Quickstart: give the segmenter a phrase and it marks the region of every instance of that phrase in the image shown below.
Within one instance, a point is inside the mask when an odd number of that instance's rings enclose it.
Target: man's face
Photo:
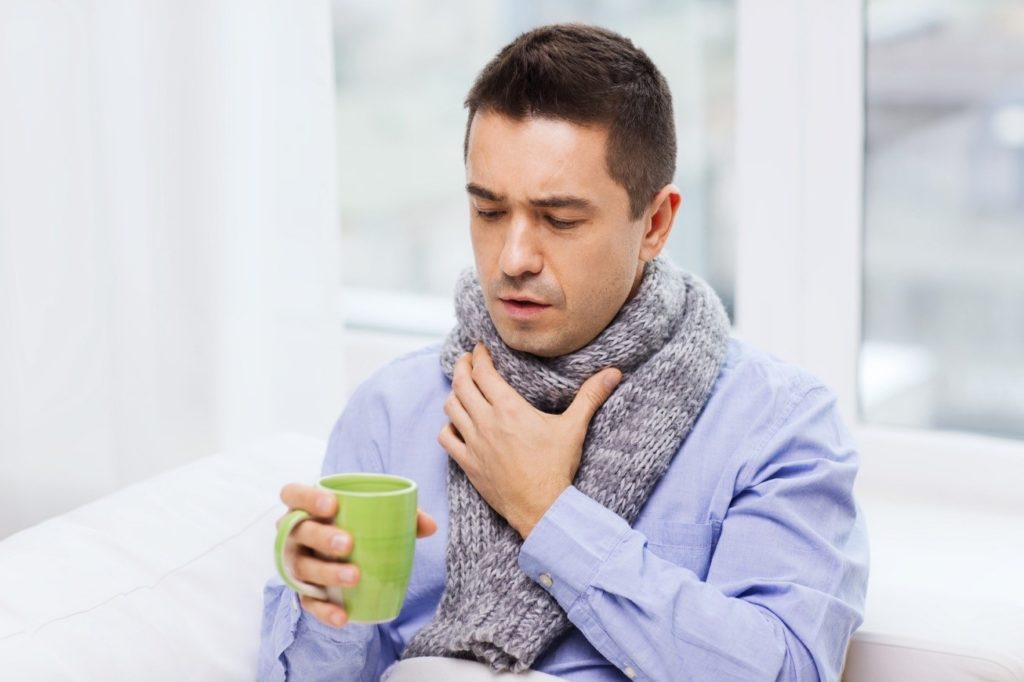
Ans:
[[[643,266],[640,255],[645,219],[630,220],[628,192],[608,175],[606,164],[606,127],[583,127],[563,120],[540,118],[517,120],[492,112],[477,112],[472,122],[468,139],[467,170],[472,245],[487,307],[500,336],[510,348],[549,358],[577,351],[596,337],[611,321],[639,284]]]

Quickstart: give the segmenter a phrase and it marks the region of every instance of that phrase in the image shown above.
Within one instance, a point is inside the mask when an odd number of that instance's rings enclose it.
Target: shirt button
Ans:
[[[632,679],[636,678],[636,671],[632,667],[627,665],[624,669],[623,672],[627,678]]]
[[[540,583],[544,588],[549,589],[553,586],[553,580],[551,576],[547,573],[543,573],[539,575],[538,579]]]

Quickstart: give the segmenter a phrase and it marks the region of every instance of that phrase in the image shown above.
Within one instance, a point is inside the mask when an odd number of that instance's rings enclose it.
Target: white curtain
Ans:
[[[280,430],[326,436],[344,397],[338,306],[339,273],[330,9],[326,0],[279,1],[229,0],[0,0],[0,537],[162,469]]]

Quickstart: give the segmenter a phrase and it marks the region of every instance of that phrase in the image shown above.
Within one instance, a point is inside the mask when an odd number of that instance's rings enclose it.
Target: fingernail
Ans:
[[[347,535],[339,533],[334,536],[331,540],[330,546],[333,552],[337,554],[345,554],[349,551],[350,543],[349,538]]]
[[[320,496],[316,503],[316,508],[318,513],[323,514],[329,514],[331,507],[331,498],[324,496]]]
[[[354,568],[350,566],[343,566],[338,570],[338,574],[341,580],[346,583],[350,583],[354,581],[356,577],[356,572]]]
[[[617,372],[606,372],[604,379],[604,383],[607,389],[614,389],[618,384],[621,379],[621,373]]]
[[[334,612],[330,617],[330,621],[334,626],[339,627],[343,624],[343,618],[342,614],[338,612]]]

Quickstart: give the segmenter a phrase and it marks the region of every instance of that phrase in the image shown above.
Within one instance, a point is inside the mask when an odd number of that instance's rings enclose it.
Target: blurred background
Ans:
[[[352,387],[393,353],[441,338],[453,323],[451,292],[458,271],[471,265],[462,158],[465,94],[477,71],[502,45],[534,25],[567,20],[600,24],[627,35],[659,65],[673,90],[679,142],[677,178],[685,199],[667,250],[678,263],[708,279],[736,320],[736,241],[757,224],[737,225],[736,65],[738,0],[391,2],[376,0],[165,2],[0,0],[0,530],[1,536],[166,468],[281,430],[325,437]],[[1024,439],[1024,0],[867,0],[864,10],[864,108],[862,308],[857,362],[859,423],[938,433],[954,431],[1013,440]]]
[[[867,5],[865,186],[863,343],[860,369],[863,415],[867,421],[902,426],[970,431],[1016,438],[1024,438],[1024,4],[1018,0],[871,0]]]
[[[866,101],[863,335],[859,364],[861,416],[870,423],[1024,437],[1024,4],[1019,0],[868,0],[866,11]],[[390,4],[361,0],[333,0],[333,17],[338,129],[340,222],[350,327],[442,333],[451,325],[449,296],[458,270],[472,263],[467,235],[461,144],[466,119],[461,100],[480,66],[520,32],[545,23],[574,20],[604,25],[632,38],[659,65],[673,88],[679,149],[676,179],[685,199],[667,250],[678,263],[708,279],[734,316],[736,205],[734,156],[736,11],[734,0],[610,2],[497,0],[403,4],[398,14]],[[387,251],[387,259],[365,257]]]

